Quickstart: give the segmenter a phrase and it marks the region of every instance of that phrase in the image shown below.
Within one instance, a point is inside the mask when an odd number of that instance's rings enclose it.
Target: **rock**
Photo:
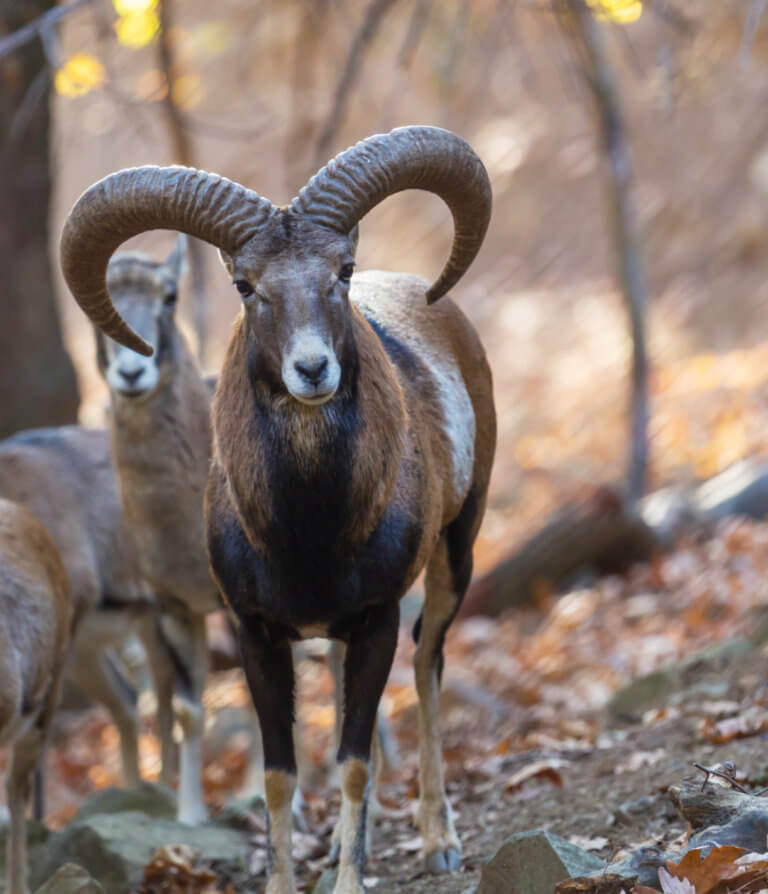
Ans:
[[[768,808],[759,806],[754,806],[741,810],[738,815],[725,824],[708,826],[690,837],[689,848],[703,848],[706,854],[713,846],[728,845],[742,847],[749,851],[764,852],[768,833]]]
[[[254,825],[253,820],[254,814],[263,814],[265,807],[264,798],[260,795],[255,795],[251,797],[234,799],[225,804],[212,822],[217,826],[244,831],[251,831]]]
[[[748,653],[754,649],[754,644],[748,639],[741,638],[728,641],[700,652],[632,681],[615,694],[608,705],[609,711],[615,720],[634,721],[640,719],[645,711],[673,701],[675,696],[688,682],[687,677],[692,674],[700,675],[703,669],[715,670],[727,664],[732,658]],[[708,687],[704,681],[696,680],[693,685],[701,687],[701,696],[722,698],[727,690],[715,682]]]
[[[545,830],[540,829],[514,835],[506,840],[499,850],[483,867],[481,879],[475,894],[551,894],[559,882],[578,876],[587,876],[602,872],[605,861],[581,849],[564,839]]]
[[[141,881],[144,868],[158,848],[171,844],[184,844],[200,852],[202,862],[220,865],[230,863],[241,866],[250,852],[249,836],[236,830],[223,828],[210,824],[198,827],[189,827],[170,819],[153,817],[137,811],[124,811],[113,814],[93,814],[77,817],[73,823],[50,839],[39,859],[31,863],[32,884],[38,884],[66,863],[75,862],[84,867],[103,887],[106,894],[122,894],[127,890],[134,890]]]
[[[678,664],[669,666],[634,680],[615,693],[608,706],[609,711],[615,719],[633,721],[639,719],[644,712],[657,705],[662,703],[682,686],[682,673]]]
[[[104,888],[96,881],[81,867],[73,863],[66,863],[58,869],[50,879],[37,889],[36,894],[104,894]]]
[[[607,867],[606,872],[625,876],[636,876],[640,885],[656,888],[660,886],[658,874],[659,867],[666,866],[666,860],[679,860],[683,855],[678,852],[664,852],[660,847],[642,847],[633,852],[630,856],[618,863],[611,864]]]
[[[175,793],[164,786],[143,781],[138,787],[130,789],[109,788],[101,790],[87,800],[77,813],[76,820],[84,819],[97,814],[113,814],[125,812],[140,812],[154,818],[175,819],[177,809]]]

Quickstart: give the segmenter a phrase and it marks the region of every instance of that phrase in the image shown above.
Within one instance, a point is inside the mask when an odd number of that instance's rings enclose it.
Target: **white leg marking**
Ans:
[[[173,700],[174,712],[182,727],[182,739],[180,747],[178,808],[178,821],[191,826],[202,824],[207,818],[202,785],[203,758],[202,754],[203,715],[202,706],[193,705],[176,695]]]
[[[266,800],[269,822],[268,857],[269,876],[266,888],[266,894],[296,894],[296,889],[291,850],[292,824],[292,813],[291,806],[297,778],[284,772],[272,770],[265,773]]]
[[[365,861],[365,850],[366,800],[369,777],[368,765],[359,759],[347,759],[341,767],[342,787],[342,801],[339,828],[340,854],[338,875],[333,894],[363,894],[362,873]]]

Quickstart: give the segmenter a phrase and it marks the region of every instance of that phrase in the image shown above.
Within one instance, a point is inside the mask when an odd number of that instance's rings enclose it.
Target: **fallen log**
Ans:
[[[562,590],[582,574],[600,575],[624,572],[634,563],[650,560],[654,554],[669,551],[682,536],[709,536],[720,519],[730,516],[741,516],[757,519],[768,517],[768,465],[743,460],[716,476],[687,487],[668,487],[653,493],[641,501],[636,512],[628,510],[619,486],[599,485],[586,498],[563,506],[528,541],[489,572],[472,582],[459,613],[459,617],[478,615],[496,616],[507,609],[536,605],[539,594]]]

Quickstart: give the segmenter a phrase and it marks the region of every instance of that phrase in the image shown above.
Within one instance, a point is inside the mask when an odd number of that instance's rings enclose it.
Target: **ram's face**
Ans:
[[[252,246],[247,245],[235,256],[221,256],[242,299],[252,346],[251,367],[254,375],[268,382],[274,391],[286,393],[304,405],[322,405],[333,398],[342,379],[346,343],[350,324],[349,286],[354,266],[356,231],[350,236],[344,236],[305,221],[292,220],[290,226],[283,226],[267,240],[261,239]]]
[[[96,331],[99,367],[113,395],[133,400],[149,397],[169,377],[173,359],[175,323],[178,283],[183,270],[184,244],[181,239],[179,244],[167,261],[162,264],[137,253],[116,255],[110,263],[107,273],[108,288],[117,311],[134,331],[138,333],[154,349],[151,358],[141,355]]]

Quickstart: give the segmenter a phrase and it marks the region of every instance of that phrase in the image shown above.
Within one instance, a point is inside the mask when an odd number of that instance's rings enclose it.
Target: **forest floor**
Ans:
[[[513,833],[545,827],[610,862],[649,842],[665,847],[686,831],[665,793],[666,786],[694,773],[693,760],[709,766],[730,759],[749,787],[767,784],[764,735],[768,727],[768,652],[754,635],[768,611],[768,525],[731,520],[722,524],[712,539],[681,544],[674,553],[622,576],[595,581],[558,599],[544,593],[538,608],[510,614],[497,621],[476,617],[455,624],[447,637],[442,716],[448,792],[464,849],[463,870],[451,878],[431,878],[421,873],[418,833],[409,819],[417,785],[416,697],[412,681],[412,644],[405,626],[382,706],[397,740],[399,759],[384,779],[380,796],[387,813],[376,825],[366,876],[370,889],[461,894],[475,888],[483,862]],[[319,652],[299,664],[299,731],[306,748],[307,830],[294,836],[301,890],[310,890],[323,869],[339,801],[323,769],[333,726],[330,676]],[[64,826],[92,791],[119,783],[117,736],[100,709],[92,709],[66,718],[50,756],[48,824]],[[238,669],[214,674],[205,696],[210,716],[205,780],[207,798],[214,811],[234,797],[244,778],[251,738],[231,716],[248,711],[248,696]],[[143,773],[152,779],[158,772],[157,743],[151,732],[151,704],[144,700],[146,732],[141,741]],[[611,707],[614,695],[632,680],[664,668],[621,712]],[[259,812],[251,815],[254,848],[250,867],[263,880],[265,821]],[[404,613],[412,612],[417,602],[408,596]],[[227,890],[226,878],[207,890]],[[747,634],[758,645],[745,646]]]

